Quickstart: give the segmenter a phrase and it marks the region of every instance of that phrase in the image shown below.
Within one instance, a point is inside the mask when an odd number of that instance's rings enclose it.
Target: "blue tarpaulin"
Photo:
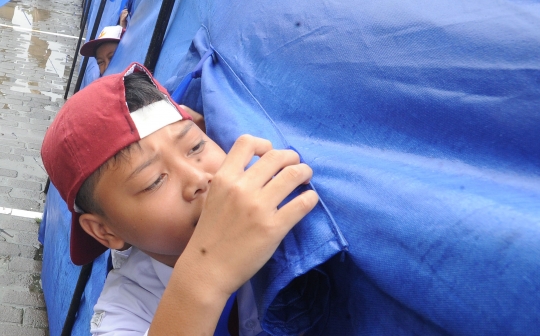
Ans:
[[[248,133],[270,139],[276,148],[294,148],[314,170],[313,185],[322,201],[286,238],[272,259],[252,280],[264,329],[274,334],[338,335],[446,335],[523,335],[540,328],[540,131],[540,4],[536,1],[392,1],[207,1],[176,1],[155,75],[172,92],[208,51],[213,55],[202,63],[202,77],[192,81],[182,102],[204,114],[209,135],[227,151],[239,134]],[[130,23],[106,74],[120,72],[132,61],[143,62],[160,5],[156,1],[136,0]],[[46,207],[45,258],[67,258],[67,254],[46,254],[55,239],[48,231],[60,221],[52,217],[50,208],[60,206],[61,200],[52,201],[49,194]],[[48,276],[47,264],[44,260],[44,277]],[[44,289],[46,298],[55,292]],[[97,280],[88,286],[101,286]]]
[[[42,273],[42,283],[47,309],[50,335],[61,335],[64,324],[79,275],[81,267],[74,265],[69,257],[69,236],[71,221],[71,215],[66,204],[62,199],[56,188],[51,184],[48,191],[45,211],[39,234],[39,240],[44,246]],[[89,335],[90,322],[93,312],[93,308],[101,292],[107,272],[107,260],[110,252],[106,252],[95,260],[90,278],[83,294],[71,336]]]

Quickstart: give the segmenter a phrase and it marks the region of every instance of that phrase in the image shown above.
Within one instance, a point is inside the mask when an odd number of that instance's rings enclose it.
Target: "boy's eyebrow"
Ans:
[[[160,158],[160,154],[158,153],[152,157],[148,160],[144,162],[140,165],[127,177],[126,181],[130,180],[131,179],[136,175],[156,161]],[[182,139],[189,131],[195,124],[192,122],[190,122],[175,136],[174,141],[176,142]]]
[[[195,124],[193,122],[189,122],[175,137],[175,141],[178,141],[182,139],[189,131]]]
[[[140,165],[127,177],[126,181],[128,181],[141,172],[141,171],[149,166],[160,158],[160,154],[158,153],[156,153],[153,157],[148,160],[144,162]]]

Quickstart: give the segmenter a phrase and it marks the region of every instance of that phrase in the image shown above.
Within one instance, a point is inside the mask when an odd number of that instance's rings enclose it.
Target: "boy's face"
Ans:
[[[172,266],[187,244],[199,219],[212,179],[224,160],[226,155],[222,149],[202,132],[192,121],[183,120],[167,126],[144,138],[132,146],[126,158],[119,159],[104,170],[95,190],[95,196],[105,214],[104,220],[113,232],[125,242],[137,247],[159,261]]]
[[[105,42],[99,46],[96,50],[95,55],[96,60],[99,67],[100,75],[103,75],[109,64],[118,46],[119,42]]]

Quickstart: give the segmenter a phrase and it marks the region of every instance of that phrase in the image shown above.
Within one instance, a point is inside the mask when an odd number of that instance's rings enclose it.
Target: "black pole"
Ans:
[[[80,23],[80,29],[84,29],[85,25],[85,22],[83,22],[83,18],[88,15],[89,11],[89,8],[92,2],[92,0],[83,0],[83,11]]]
[[[162,3],[150,44],[148,49],[144,65],[152,73],[153,73],[160,55],[165,34],[175,2],[175,0],[162,0]]]
[[[44,189],[44,194],[48,194],[48,192],[50,185],[50,179],[48,176]]]
[[[81,298],[84,291],[92,270],[93,262],[82,266],[78,280],[74,291],[70,305],[63,327],[62,331],[61,336],[71,336],[77,313],[79,309]]]
[[[90,6],[91,2],[91,0],[86,0],[85,4],[85,8],[83,9],[83,15],[81,23],[81,28],[80,33],[75,52],[73,59],[72,66],[70,70],[70,74],[67,82],[66,89],[64,97],[64,100],[67,99],[68,94],[74,72],[76,65],[77,60],[82,39],[84,34],[86,24],[89,13],[89,9],[85,9]]]
[[[81,15],[80,26],[79,28],[81,29],[82,27],[82,23],[85,12],[86,6],[86,0],[82,0],[82,11]]]
[[[97,31],[99,27],[102,16],[107,0],[101,0],[101,1],[96,17],[91,34],[89,40],[93,40],[97,34]],[[88,61],[88,57],[84,57],[83,62],[80,69],[78,79],[74,89],[74,93],[78,92],[82,83],[86,69]]]

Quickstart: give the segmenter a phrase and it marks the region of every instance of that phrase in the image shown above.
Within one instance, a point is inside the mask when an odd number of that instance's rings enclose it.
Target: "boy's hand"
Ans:
[[[205,121],[203,116],[199,113],[193,110],[189,107],[184,105],[180,105],[180,107],[186,111],[192,118],[194,123],[205,133],[206,133]]]
[[[127,28],[127,18],[129,14],[128,9],[123,9],[120,14],[119,21],[119,25],[123,27],[121,28]]]
[[[301,164],[297,153],[290,150],[273,150],[270,141],[245,135],[237,140],[230,151],[222,166],[212,180],[210,190],[197,227],[188,245],[202,267],[211,265],[212,278],[206,278],[211,282],[210,286],[222,291],[227,295],[231,294],[254,275],[269,259],[281,241],[294,225],[313,209],[318,201],[318,197],[314,191],[308,191],[298,196],[278,210],[278,205],[298,186],[309,181],[312,176],[312,169],[305,164]],[[245,168],[254,155],[262,157],[246,171]]]
[[[236,141],[218,172],[214,175],[201,216],[190,240],[177,262],[172,276],[156,313],[149,335],[189,335],[212,334],[225,304],[230,295],[253,276],[268,260],[291,228],[316,206],[319,198],[313,190],[307,191],[296,197],[278,210],[278,206],[298,185],[308,182],[312,175],[311,167],[299,163],[299,154],[290,150],[273,150],[270,141],[245,135]],[[245,169],[254,155],[262,157],[246,171]]]

